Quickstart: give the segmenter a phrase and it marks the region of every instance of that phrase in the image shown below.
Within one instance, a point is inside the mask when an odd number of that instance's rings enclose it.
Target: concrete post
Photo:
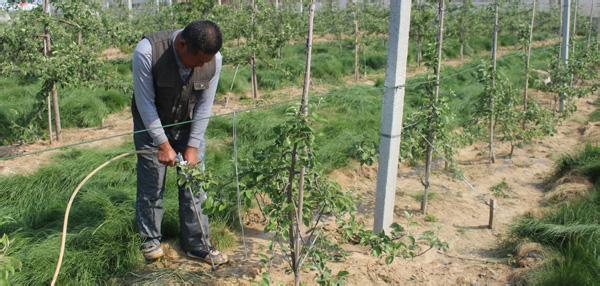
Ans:
[[[377,180],[376,201],[374,232],[388,231],[393,221],[393,216],[398,164],[402,125],[407,61],[411,6],[411,0],[391,0],[390,5],[391,15],[390,19],[388,53],[380,135],[380,145],[379,150],[380,156]]]
[[[563,5],[562,12],[563,10],[562,19],[562,32],[561,55],[561,64],[565,65],[565,68],[568,64],[569,52],[569,43],[570,35],[569,37],[570,29],[570,0],[563,0]],[[564,112],[564,104],[565,94],[561,93],[559,96],[559,112]]]
[[[499,15],[499,0],[495,0],[495,11],[494,26],[492,42],[492,67],[493,71],[492,82],[492,89],[495,90],[496,82],[497,58],[498,35]],[[494,98],[495,94],[489,94],[490,108],[489,133],[489,155],[490,163],[495,163],[494,137],[495,131],[495,114],[494,110],[495,102]]]

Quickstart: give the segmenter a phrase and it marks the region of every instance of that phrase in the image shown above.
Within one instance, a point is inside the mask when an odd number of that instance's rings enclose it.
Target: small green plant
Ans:
[[[497,184],[490,187],[490,190],[495,197],[502,198],[507,198],[510,196],[506,193],[512,190],[504,178],[500,183]]]
[[[216,249],[223,250],[230,249],[237,245],[237,238],[235,234],[230,230],[225,221],[221,220],[217,220],[215,221],[211,221],[210,226],[210,239],[211,243]]]
[[[425,221],[428,222],[437,222],[438,220],[438,219],[435,215],[431,214],[427,214],[424,218]]]
[[[0,285],[9,285],[9,278],[17,271],[21,270],[21,262],[17,259],[13,257],[7,256],[10,245],[10,241],[7,235],[3,234],[2,238],[0,240]]]
[[[415,200],[420,202],[422,201],[424,196],[424,192],[422,191],[412,194],[411,195]],[[428,192],[427,195],[427,200],[430,201],[436,198],[437,197],[437,193],[435,192]]]
[[[185,188],[191,188],[192,192],[196,194],[201,191],[205,191],[207,193],[207,197],[202,206],[205,213],[210,214],[222,212],[227,208],[227,204],[217,198],[216,190],[212,189],[216,184],[216,180],[213,176],[212,172],[208,170],[203,170],[198,167],[185,164],[178,164],[179,169],[177,181],[178,185]]]
[[[315,261],[312,266],[312,269],[317,271],[318,275],[316,278],[316,282],[320,285],[330,286],[339,285],[345,285],[345,278],[349,275],[349,271],[340,271],[336,274],[333,274],[331,270],[326,265],[327,258],[324,259],[320,256],[315,256],[314,259]]]
[[[408,258],[416,257],[424,254],[434,248],[444,250],[448,249],[448,244],[440,240],[433,231],[426,231],[418,235],[413,234],[399,224],[395,223],[390,226],[391,228],[389,235],[384,232],[375,233],[371,230],[366,230],[364,224],[357,222],[354,215],[351,215],[350,219],[346,221],[342,220],[337,221],[340,226],[339,231],[344,239],[349,242],[370,247],[372,255],[376,257],[384,256],[386,264],[390,264],[394,261],[395,257]],[[420,242],[425,244],[429,247],[424,250],[421,249]]]
[[[370,166],[374,164],[378,157],[378,151],[377,146],[374,142],[366,140],[362,141],[354,144],[351,148],[350,152],[350,156],[360,162],[361,167],[365,165]]]

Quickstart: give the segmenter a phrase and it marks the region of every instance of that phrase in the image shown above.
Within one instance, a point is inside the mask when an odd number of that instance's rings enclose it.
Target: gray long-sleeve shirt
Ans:
[[[160,145],[168,140],[161,123],[155,103],[155,93],[153,81],[152,66],[152,47],[149,39],[144,39],[139,42],[134,50],[132,62],[134,95],[135,103],[145,127],[152,130],[148,131],[156,146]],[[220,53],[215,54],[216,68],[216,72],[209,84],[209,88],[204,91],[198,99],[193,114],[190,136],[188,146],[204,149],[204,134],[208,124],[208,118],[211,114],[212,107],[214,100],[222,66],[222,57]],[[187,79],[192,71],[192,69],[185,67],[180,61],[176,51],[175,56],[179,71],[180,76],[183,80]],[[178,33],[182,30],[178,30],[173,33],[173,43]]]

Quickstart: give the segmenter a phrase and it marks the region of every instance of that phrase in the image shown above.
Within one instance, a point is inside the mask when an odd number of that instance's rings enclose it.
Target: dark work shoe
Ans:
[[[164,256],[164,252],[162,248],[159,243],[152,242],[149,242],[142,244],[141,250],[145,259],[149,261],[157,260],[158,259]]]
[[[216,250],[211,250],[209,254],[206,250],[193,250],[185,252],[187,256],[193,259],[199,260],[206,263],[216,266],[224,264],[228,262],[229,261],[228,256]]]

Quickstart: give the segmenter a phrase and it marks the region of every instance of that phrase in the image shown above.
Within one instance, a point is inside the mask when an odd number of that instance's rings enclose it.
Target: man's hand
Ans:
[[[159,147],[157,157],[158,157],[158,161],[163,164],[169,166],[174,166],[176,163],[176,153],[169,143],[168,141],[158,146]]]
[[[184,160],[186,160],[187,161],[189,165],[194,166],[199,163],[198,150],[198,148],[196,148],[188,146],[185,151],[183,157],[184,155]]]

